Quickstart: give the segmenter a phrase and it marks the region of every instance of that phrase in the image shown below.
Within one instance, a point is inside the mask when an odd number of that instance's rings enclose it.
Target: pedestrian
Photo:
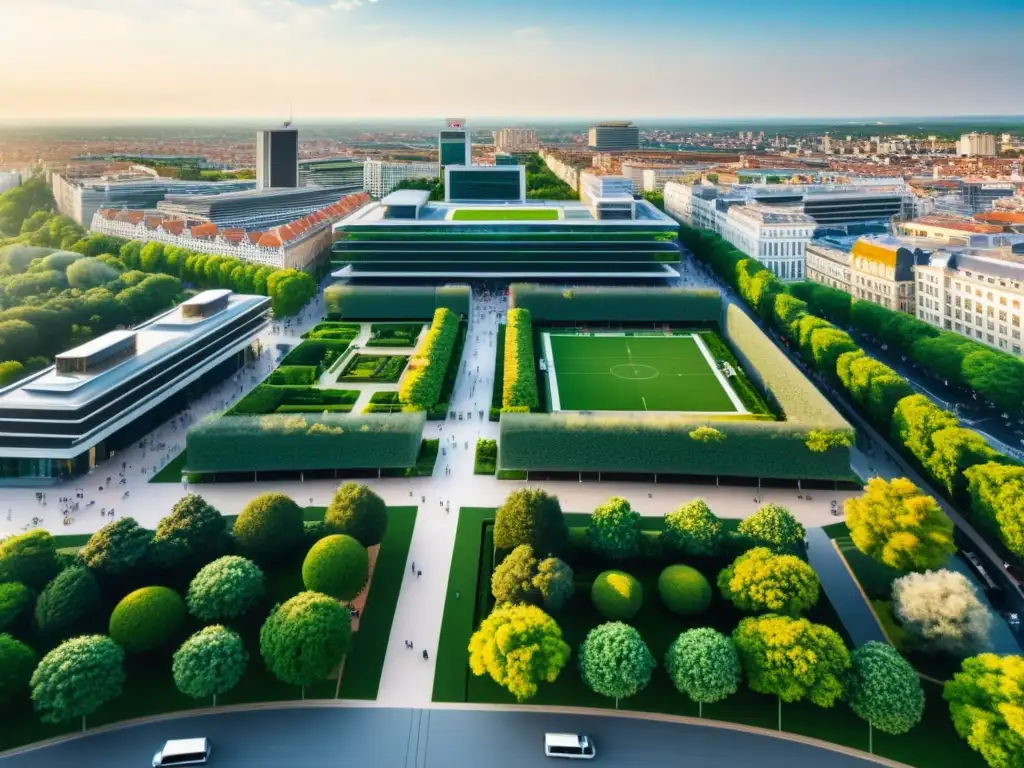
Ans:
[[[422,652],[422,658],[427,661],[429,657],[426,649],[425,648]]]
[[[422,571],[418,570],[417,570],[416,574],[417,578],[420,578],[422,574]]]
[[[412,561],[411,566],[411,572],[415,573],[416,572],[415,561]]]

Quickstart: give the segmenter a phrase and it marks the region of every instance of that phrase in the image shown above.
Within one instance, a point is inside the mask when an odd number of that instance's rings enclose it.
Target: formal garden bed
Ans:
[[[530,600],[549,612],[571,656],[552,682],[538,681],[530,704],[607,707],[703,717],[772,729],[779,728],[780,698],[751,689],[745,660],[739,689],[718,701],[700,705],[676,688],[665,668],[666,653],[682,631],[708,627],[728,637],[749,612],[742,612],[723,596],[716,582],[720,573],[738,557],[775,557],[754,546],[767,543],[781,554],[792,554],[805,565],[786,565],[806,575],[802,528],[786,547],[757,538],[787,527],[722,519],[717,552],[701,554],[679,552],[680,537],[665,539],[665,528],[686,529],[678,517],[669,525],[667,518],[633,517],[627,503],[614,499],[594,512],[615,530],[642,528],[634,554],[620,559],[607,555],[616,545],[587,532],[594,518],[585,514],[564,514],[569,536],[560,557],[571,570],[572,596],[560,607],[553,607],[558,590],[552,587],[551,567],[541,563],[526,567],[540,591]],[[460,512],[437,659],[433,700],[479,703],[515,703],[517,698],[482,669],[470,670],[470,639],[486,617],[498,615],[491,577],[507,551],[495,546],[496,510],[468,508]],[[780,704],[782,730],[840,744],[917,766],[983,765],[983,761],[954,732],[940,686],[926,685],[918,695],[924,698],[922,719],[903,735],[892,735],[867,725],[836,692],[823,696],[827,675],[821,671],[795,686],[796,700]],[[613,614],[638,632],[656,663],[648,684],[632,696],[614,700],[586,683],[577,660],[581,642]],[[710,605],[687,616],[667,609],[658,586],[667,566],[686,564],[704,577],[686,575],[709,586]],[[833,608],[822,591],[813,605],[803,611],[790,602],[793,615],[803,615],[842,646],[850,644]],[[600,612],[591,594],[595,581],[609,570],[624,572],[633,578],[601,577],[603,584],[613,583],[617,592],[631,596],[625,612],[604,602]],[[526,528],[510,523],[496,533],[505,544],[510,531],[552,531],[549,523]],[[791,601],[807,593],[793,581],[781,592]],[[846,671],[836,676],[848,699]],[[695,519],[694,503],[686,506],[685,520]],[[513,576],[510,583],[531,583],[530,577]],[[900,670],[914,680],[913,669]],[[846,657],[846,650],[829,652]],[[818,707],[812,700],[832,705]],[[509,564],[509,573],[521,573]]]
[[[435,438],[422,440],[415,466],[407,468],[394,468],[384,469],[380,472],[382,477],[428,477],[433,475],[434,470],[440,450],[440,440]]]
[[[407,364],[409,358],[404,356],[372,355],[359,353],[349,358],[337,379],[338,382],[372,382],[393,383],[398,381]]]
[[[403,323],[373,323],[370,328],[370,337],[366,343],[367,347],[414,347],[424,327],[422,323],[413,324]]]
[[[496,471],[497,461],[497,441],[492,439],[478,439],[476,445],[474,461],[474,474],[483,475],[494,475]]]
[[[316,326],[302,335],[303,339],[326,340],[351,342],[359,333],[361,329],[360,324],[354,323],[328,322],[326,321],[317,324]]]
[[[328,508],[301,508],[280,493],[254,498],[238,518],[222,516],[197,496],[186,496],[152,532],[140,528],[132,518],[120,518],[91,536],[52,537],[40,530],[7,541],[0,549],[0,564],[8,578],[32,583],[16,610],[7,609],[3,630],[15,639],[0,642],[6,658],[0,750],[79,730],[84,716],[90,728],[142,716],[187,710],[216,705],[318,698],[375,699],[415,522],[416,508],[388,508],[365,487],[346,483]],[[351,632],[348,603],[363,603],[356,632]],[[336,672],[341,658],[346,660],[339,690]],[[271,620],[272,608],[280,603],[287,609]],[[2,589],[13,594],[20,583],[9,581]]]

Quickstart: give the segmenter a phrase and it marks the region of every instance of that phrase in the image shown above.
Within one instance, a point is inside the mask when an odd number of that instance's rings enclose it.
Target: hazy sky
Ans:
[[[1024,55],[1019,38],[1024,27],[1024,3],[993,0],[954,3],[950,0],[721,0],[145,0],[0,0],[0,119],[285,116],[291,99],[297,119],[465,115],[507,117],[748,117],[1009,114],[1024,112]]]

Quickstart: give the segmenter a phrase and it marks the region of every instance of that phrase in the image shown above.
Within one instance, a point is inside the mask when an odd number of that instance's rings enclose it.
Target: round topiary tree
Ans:
[[[741,678],[741,664],[735,644],[732,639],[711,628],[697,628],[681,633],[670,646],[665,657],[665,668],[677,690],[698,703],[701,717],[703,703],[712,703],[723,699],[736,692]]]
[[[59,572],[55,540],[51,534],[41,529],[36,529],[26,533],[10,537],[0,544],[0,580],[19,582],[33,589],[40,589]]]
[[[223,553],[228,544],[225,521],[220,512],[198,495],[190,493],[176,503],[169,514],[160,520],[157,526],[152,543],[154,559],[165,568],[189,565],[193,568],[200,564],[208,562]]]
[[[185,617],[185,605],[180,595],[169,587],[153,586],[138,589],[124,597],[113,610],[109,624],[109,636],[128,652],[141,653],[155,649],[167,642],[180,627]]]
[[[325,594],[338,600],[348,601],[354,599],[362,590],[366,584],[369,573],[368,551],[355,538],[345,535],[331,535],[320,540],[311,547],[303,563],[302,570],[303,583],[308,590]]]
[[[749,550],[736,558],[733,563],[722,570],[718,577],[718,586],[724,598],[730,600],[739,610],[750,613],[764,611],[794,616],[804,613],[817,603],[820,591],[820,584],[816,573],[806,562],[793,555],[777,555],[767,548],[759,547]]]
[[[349,648],[351,633],[350,613],[334,599],[323,594],[308,591],[300,593],[272,610],[260,631],[260,652],[269,670],[281,681],[304,687],[326,678],[338,665]]]
[[[846,699],[852,710],[869,723],[871,727],[892,734],[904,734],[921,721],[925,705],[925,698],[920,679],[912,665],[889,644],[875,641],[870,641],[852,651],[850,655],[851,666],[846,679]]]
[[[627,620],[633,617],[643,605],[643,591],[640,583],[632,576],[621,571],[610,570],[601,573],[595,578],[591,590],[591,598],[595,607],[603,617],[613,620]]]
[[[152,539],[152,533],[140,527],[134,518],[126,517],[115,520],[94,532],[79,554],[84,565],[97,572],[109,576],[121,576],[140,566],[148,554]]]
[[[41,720],[48,723],[59,723],[81,717],[84,730],[86,716],[121,694],[125,679],[124,666],[124,652],[111,638],[99,635],[88,635],[67,640],[44,656],[32,675],[30,682],[32,700]]]
[[[723,525],[702,499],[696,499],[665,515],[665,527],[660,537],[663,544],[670,552],[681,555],[694,556],[709,556],[717,553],[723,536]]]
[[[637,629],[620,622],[609,622],[592,629],[587,635],[578,652],[578,664],[581,677],[586,685],[595,692],[615,699],[617,708],[619,699],[635,695],[649,683],[656,661]]]
[[[240,636],[235,632],[220,625],[212,625],[204,628],[187,639],[174,654],[172,662],[172,671],[176,687],[184,694],[197,699],[211,698],[216,707],[216,697],[233,689],[244,675],[248,661],[248,656]]]
[[[303,511],[290,497],[280,493],[267,493],[256,497],[249,502],[238,517],[232,530],[232,534],[242,554],[259,562],[275,562],[297,551],[304,541]]]
[[[752,515],[742,521],[738,527],[738,533],[751,539],[757,545],[766,546],[775,551],[789,550],[799,545],[805,539],[805,529],[787,509],[777,504],[770,503],[761,507]]]
[[[494,547],[499,550],[509,551],[522,544],[530,544],[537,555],[557,554],[562,552],[568,540],[568,532],[558,499],[539,489],[522,489],[511,493],[496,511],[494,529]]]
[[[8,634],[3,632],[0,636],[0,704],[5,704],[28,689],[29,683],[36,665],[36,656],[32,648]]]
[[[51,639],[61,639],[73,636],[94,625],[101,605],[101,595],[99,585],[93,573],[85,567],[75,566],[63,571],[46,586],[36,601],[35,612],[36,624],[42,634]]]
[[[588,542],[592,550],[612,560],[623,560],[640,554],[642,544],[641,517],[639,513],[632,509],[628,501],[619,497],[613,497],[593,511],[587,531]]]
[[[30,611],[32,602],[32,592],[26,585],[16,582],[0,584],[0,631],[4,631],[19,624]]]
[[[387,508],[383,500],[367,486],[351,482],[347,482],[340,486],[333,496],[325,516],[325,527],[329,533],[343,534],[352,537],[365,547],[369,547],[380,544],[385,534],[387,523]]]
[[[658,582],[659,595],[667,608],[674,613],[682,615],[692,615],[704,612],[710,605],[712,598],[712,589],[707,579],[696,569],[686,565],[676,564],[667,567],[661,572]]]
[[[189,613],[204,621],[222,621],[235,619],[243,615],[256,605],[265,595],[264,572],[252,561],[239,556],[225,556],[213,561],[202,568],[191,581],[186,597]]]

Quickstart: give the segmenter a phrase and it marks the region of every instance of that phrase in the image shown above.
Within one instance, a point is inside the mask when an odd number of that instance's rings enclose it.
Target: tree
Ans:
[[[724,597],[729,600],[741,611],[750,612],[768,611],[793,616],[806,612],[818,602],[820,585],[817,575],[807,563],[793,555],[775,555],[768,548],[760,547],[751,549],[737,557],[734,562],[722,570],[718,577],[718,586]]]
[[[235,632],[221,625],[212,625],[204,628],[187,639],[174,654],[172,662],[172,671],[176,687],[184,694],[193,698],[203,699],[212,697],[214,706],[216,706],[216,697],[233,689],[243,677],[248,663],[248,655],[240,636]]]
[[[923,395],[912,395],[899,401],[893,414],[892,425],[892,435],[898,443],[904,445],[917,460],[924,466],[934,450],[931,437],[941,429],[958,426],[958,419],[953,413],[941,409]]]
[[[249,502],[238,517],[231,532],[242,553],[258,562],[273,562],[288,556],[298,550],[304,540],[303,515],[302,509],[289,497],[280,493],[267,493],[256,497]]]
[[[0,631],[7,631],[20,625],[25,616],[29,614],[31,610],[33,594],[31,590],[23,584],[18,582],[0,583]]]
[[[962,657],[987,649],[992,620],[990,612],[978,598],[974,587],[963,574],[943,569],[909,574],[894,581],[892,594],[894,613],[901,623],[908,642],[928,652],[943,652]]]
[[[26,691],[36,665],[36,655],[32,648],[9,634],[4,633],[0,635],[0,704],[6,704]]]
[[[698,628],[682,632],[670,645],[664,660],[665,668],[676,689],[701,705],[701,715],[703,703],[713,703],[724,699],[736,692],[741,678],[741,665],[735,644],[731,638],[711,628]]]
[[[561,630],[555,621],[538,607],[530,605],[500,605],[495,608],[472,636],[469,646],[471,672],[479,677],[487,673],[498,685],[508,689],[520,703],[536,694],[539,681],[554,682],[570,657],[571,649],[562,638]]]
[[[752,515],[742,521],[738,527],[738,533],[776,551],[795,548],[805,540],[805,529],[787,509],[779,505],[771,503],[763,506]]]
[[[574,574],[572,568],[559,558],[549,557],[538,562],[537,572],[533,579],[533,584],[539,591],[544,609],[550,612],[560,611],[575,593]]]
[[[1006,547],[1019,556],[1024,556],[1024,468],[991,462],[969,468],[964,473],[969,482],[968,489],[970,494],[972,519],[989,530],[997,533]]]
[[[963,473],[970,467],[992,461],[1006,462],[1013,461],[990,447],[982,435],[974,431],[956,426],[942,429],[931,434],[932,451],[924,465],[930,476],[939,483],[950,497],[959,498],[965,494],[967,483]]]
[[[949,704],[951,718],[958,734],[994,768],[1016,768],[1024,762],[1024,734],[1021,727],[1021,716],[1024,709],[1024,658],[1018,655],[998,655],[986,653],[964,660],[961,671],[945,684],[943,696]]]
[[[661,535],[662,542],[672,552],[680,555],[697,556],[708,556],[717,554],[723,535],[723,525],[702,499],[696,499],[679,507],[665,516],[665,527]]]
[[[539,489],[522,489],[511,493],[496,511],[494,529],[494,545],[496,549],[509,551],[521,544],[530,544],[536,554],[559,554],[564,548],[568,539],[568,530],[557,498]]]
[[[60,723],[81,717],[84,731],[85,717],[121,694],[125,679],[124,666],[124,652],[112,639],[100,635],[88,635],[67,640],[45,655],[32,675],[30,682],[32,701],[43,722]]]
[[[302,567],[302,578],[307,590],[322,593],[341,601],[350,601],[360,594],[367,582],[369,574],[369,561],[367,549],[351,536],[335,534],[322,538],[313,545],[305,557]]]
[[[807,303],[787,293],[776,294],[773,312],[773,324],[784,334],[793,337],[793,324],[798,321],[801,316],[807,314],[808,308]]]
[[[100,609],[101,599],[100,589],[95,576],[87,568],[80,566],[73,566],[62,571],[46,586],[37,599],[35,607],[35,621],[41,633],[46,637],[53,639],[62,639],[77,634],[90,625]]]
[[[643,605],[643,592],[641,584],[633,576],[620,571],[611,570],[600,573],[594,580],[591,590],[591,599],[595,607],[603,617],[613,620],[627,620],[633,617]]]
[[[228,545],[225,521],[220,512],[209,504],[200,496],[190,493],[178,501],[172,508],[170,513],[159,521],[152,543],[154,558],[166,567],[175,567],[185,564],[192,566],[208,562],[221,554]]]
[[[852,651],[850,655],[851,666],[846,683],[846,699],[852,710],[873,727],[890,734],[903,734],[919,723],[923,715],[925,700],[921,682],[914,668],[890,644],[874,641],[870,641]]]
[[[340,486],[334,495],[326,512],[325,525],[330,532],[351,536],[365,547],[370,547],[381,543],[385,533],[387,524],[387,507],[382,499],[367,486],[351,482],[347,482]]]
[[[190,613],[203,621],[228,621],[241,617],[261,601],[265,593],[264,573],[253,561],[234,555],[222,557],[204,566],[191,581],[186,597],[186,603]]]
[[[811,357],[817,370],[831,377],[836,376],[836,366],[839,356],[847,352],[855,351],[859,348],[846,332],[833,327],[815,329],[810,336],[809,346]]]
[[[995,403],[999,408],[1017,410],[1024,401],[1024,363],[1017,358],[989,348],[981,348],[968,354],[963,360],[962,371],[964,381],[968,387],[976,391],[984,400]]]
[[[82,258],[69,265],[66,271],[67,282],[71,287],[85,290],[106,284],[117,278],[118,271],[98,258]]]
[[[746,618],[741,621],[732,636],[751,689],[757,692],[776,695],[784,702],[795,702],[806,698],[818,706],[831,707],[843,693],[842,679],[850,664],[849,654],[838,634],[826,625],[814,624],[807,620],[768,614],[763,616]]]
[[[523,544],[514,548],[495,569],[491,578],[491,588],[492,594],[498,603],[538,603],[540,599],[539,591],[534,584],[538,562],[529,544]]]
[[[117,576],[125,574],[138,566],[147,555],[152,539],[152,533],[140,527],[134,518],[126,517],[116,520],[104,526],[94,533],[80,553],[81,561],[91,569],[109,576]]]
[[[925,494],[907,478],[895,478],[891,482],[875,476],[869,480],[861,497],[848,499],[843,506],[851,538],[859,550],[879,562],[901,571],[916,571],[938,568],[957,550],[953,538],[953,523],[933,498]]]
[[[713,596],[710,584],[701,572],[687,565],[676,564],[666,567],[659,576],[658,583],[659,594],[666,607],[674,613],[681,615],[692,615],[704,612],[710,605]]]
[[[144,653],[158,648],[168,641],[181,626],[184,620],[186,611],[184,602],[178,593],[168,587],[152,586],[136,590],[125,596],[115,607],[110,617],[109,636],[129,653]]]
[[[10,537],[0,545],[0,581],[16,581],[34,589],[40,589],[56,575],[59,569],[56,553],[56,544],[52,535],[42,529],[36,529],[26,533]]]
[[[615,699],[617,708],[619,699],[631,697],[646,687],[657,663],[638,631],[632,627],[620,622],[607,622],[589,631],[578,652],[578,664],[581,677],[586,685],[595,692]]]
[[[260,631],[260,652],[268,668],[280,681],[304,687],[326,678],[339,664],[349,648],[351,636],[350,613],[335,600],[323,594],[306,591],[298,594],[272,610]]]
[[[17,381],[27,374],[24,367],[20,362],[14,361],[8,361],[0,363],[0,387],[8,385]]]
[[[640,514],[632,509],[628,501],[619,497],[612,497],[605,503],[597,507],[592,514],[587,531],[588,542],[594,551],[613,560],[621,560],[636,556],[640,553],[642,535]]]

